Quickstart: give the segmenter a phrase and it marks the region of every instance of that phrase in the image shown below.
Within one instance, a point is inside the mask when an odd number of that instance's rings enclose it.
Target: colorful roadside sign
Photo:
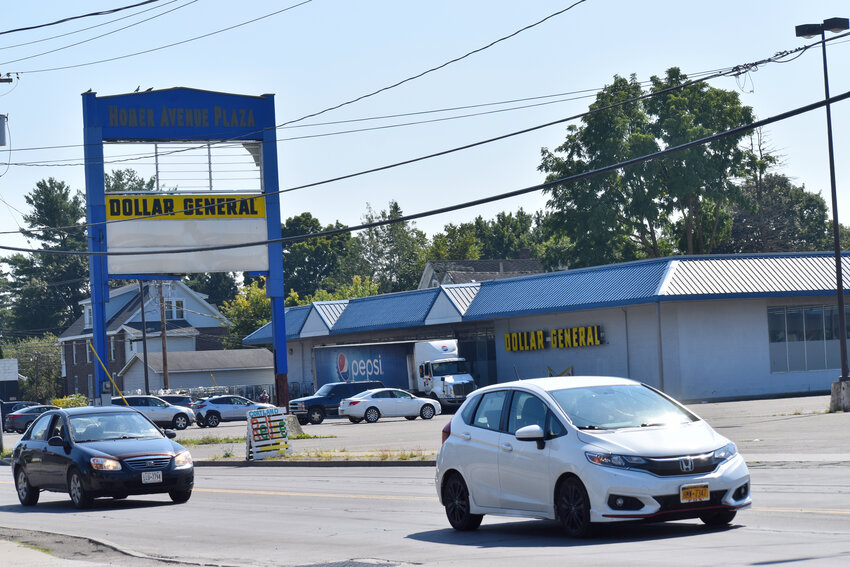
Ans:
[[[265,409],[248,411],[247,418],[246,460],[261,460],[267,458],[286,455],[291,452],[288,437],[288,432],[285,408],[277,407]]]

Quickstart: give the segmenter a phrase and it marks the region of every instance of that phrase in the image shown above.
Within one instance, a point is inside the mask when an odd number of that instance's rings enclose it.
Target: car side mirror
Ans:
[[[545,446],[545,435],[543,430],[539,425],[533,424],[535,425],[529,425],[521,428],[516,431],[515,436],[519,441],[536,441],[538,449],[543,449]]]
[[[48,446],[55,447],[64,447],[65,443],[64,439],[60,436],[56,435],[49,438],[48,441]]]
[[[177,435],[176,432],[170,429],[166,429],[164,432],[167,438],[172,439],[176,438]]]

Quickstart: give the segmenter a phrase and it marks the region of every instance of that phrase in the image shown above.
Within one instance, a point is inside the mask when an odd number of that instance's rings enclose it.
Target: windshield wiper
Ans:
[[[606,430],[610,428],[594,425],[587,425],[585,426],[580,426],[579,429],[582,430]]]

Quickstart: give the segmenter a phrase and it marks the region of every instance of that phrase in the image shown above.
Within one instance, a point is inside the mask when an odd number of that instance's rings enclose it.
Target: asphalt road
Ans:
[[[82,551],[89,562],[104,559],[116,565],[158,565],[153,556],[166,557],[200,565],[324,565],[345,566],[376,565],[480,566],[533,564],[540,565],[690,565],[765,565],[773,563],[841,565],[850,559],[850,506],[845,467],[820,466],[813,468],[757,468],[753,472],[754,509],[740,513],[733,528],[712,531],[697,521],[606,527],[592,540],[567,540],[555,522],[489,517],[475,533],[457,533],[449,527],[435,496],[431,468],[280,468],[212,467],[198,470],[197,488],[188,504],[172,505],[165,496],[100,501],[91,511],[76,511],[65,495],[45,494],[36,509],[24,510],[17,504],[11,480],[0,481],[0,524],[17,528],[56,532],[92,538],[136,554],[136,558],[96,549]],[[80,543],[60,540],[64,554]],[[39,544],[49,549],[53,538],[43,537]]]
[[[850,414],[825,414],[826,397],[695,405],[691,407],[738,444],[751,466],[754,508],[740,513],[731,529],[708,530],[698,521],[607,527],[591,540],[575,541],[564,538],[555,522],[488,517],[477,532],[460,534],[450,529],[434,492],[433,467],[307,467],[197,466],[196,489],[189,503],[173,506],[166,496],[137,497],[122,501],[102,500],[91,511],[75,511],[66,495],[45,493],[34,510],[19,507],[9,471],[0,467],[0,538],[25,540],[70,559],[89,561],[87,565],[159,565],[158,557],[199,565],[324,565],[360,567],[365,565],[502,566],[533,562],[539,565],[760,565],[792,563],[811,565],[845,565],[850,559]],[[330,438],[292,441],[296,451],[366,452],[391,446],[437,450],[440,430],[447,416],[428,421],[382,420],[375,424],[351,424],[338,419],[304,429]],[[7,543],[0,545],[0,563],[26,567],[34,565],[79,566]],[[179,435],[236,436],[245,424],[232,424],[212,430],[190,429]]]

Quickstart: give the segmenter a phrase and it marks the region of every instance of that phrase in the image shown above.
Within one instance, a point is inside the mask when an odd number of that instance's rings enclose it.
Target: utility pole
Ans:
[[[161,333],[162,355],[163,387],[163,389],[169,389],[169,384],[167,360],[167,349],[166,326],[166,314],[163,289],[164,285],[164,280],[160,280],[159,291],[160,314],[161,320]]]
[[[143,350],[144,379],[145,393],[149,395],[150,393],[149,376],[148,357],[146,325],[145,306],[145,290],[143,282],[140,279],[139,284],[141,307],[141,320],[142,324]]]

